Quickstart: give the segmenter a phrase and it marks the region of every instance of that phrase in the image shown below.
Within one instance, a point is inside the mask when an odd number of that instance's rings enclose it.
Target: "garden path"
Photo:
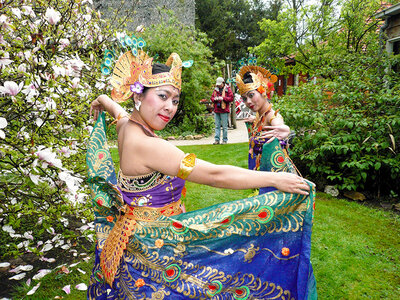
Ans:
[[[237,120],[236,122],[237,128],[235,129],[229,129],[228,132],[228,142],[229,144],[236,143],[248,142],[248,136],[246,126],[244,121],[242,120]],[[213,144],[214,140],[214,131],[210,136],[197,140],[170,140],[171,143],[176,146],[191,145],[196,145]],[[221,130],[221,136],[222,134],[222,128]]]

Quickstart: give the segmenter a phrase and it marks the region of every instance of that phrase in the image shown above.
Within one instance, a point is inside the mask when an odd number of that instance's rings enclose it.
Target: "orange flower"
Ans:
[[[290,252],[289,248],[285,247],[283,247],[281,252],[283,256],[289,256]]]
[[[264,87],[261,85],[259,85],[261,86],[257,88],[257,90],[260,94],[264,94],[266,92]]]
[[[107,218],[106,218],[108,222],[113,222],[114,219],[113,216],[107,216]]]
[[[159,248],[163,247],[164,243],[165,242],[161,239],[157,239],[155,242],[155,246],[158,248]]]
[[[141,278],[140,278],[136,280],[135,285],[136,286],[140,288],[141,287],[145,285],[145,281]]]

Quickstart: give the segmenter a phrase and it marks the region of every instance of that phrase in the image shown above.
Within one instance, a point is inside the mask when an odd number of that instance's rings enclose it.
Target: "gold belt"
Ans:
[[[177,215],[183,212],[181,208],[181,199],[175,202],[159,208],[149,207],[136,207],[125,205],[121,212],[123,212],[118,218],[114,226],[106,240],[100,256],[100,264],[106,281],[111,287],[114,280],[116,272],[119,266],[121,258],[131,235],[132,235],[136,226],[136,221],[146,221],[148,222],[157,220],[161,216],[170,216]]]

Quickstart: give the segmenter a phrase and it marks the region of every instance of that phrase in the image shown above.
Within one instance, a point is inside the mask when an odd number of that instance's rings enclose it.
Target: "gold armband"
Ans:
[[[279,109],[275,111],[274,114],[269,121],[270,124],[272,121],[273,120],[276,118],[282,118],[283,119],[281,115],[279,114],[278,116]]]
[[[193,169],[195,165],[196,159],[196,155],[192,153],[188,153],[190,154],[186,154],[184,158],[181,160],[179,172],[178,171],[177,177],[178,177],[184,180],[189,176]]]

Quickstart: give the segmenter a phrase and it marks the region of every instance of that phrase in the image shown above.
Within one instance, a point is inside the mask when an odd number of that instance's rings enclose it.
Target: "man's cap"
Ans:
[[[221,77],[218,77],[216,81],[216,84],[217,86],[221,85],[224,81],[225,80]]]

